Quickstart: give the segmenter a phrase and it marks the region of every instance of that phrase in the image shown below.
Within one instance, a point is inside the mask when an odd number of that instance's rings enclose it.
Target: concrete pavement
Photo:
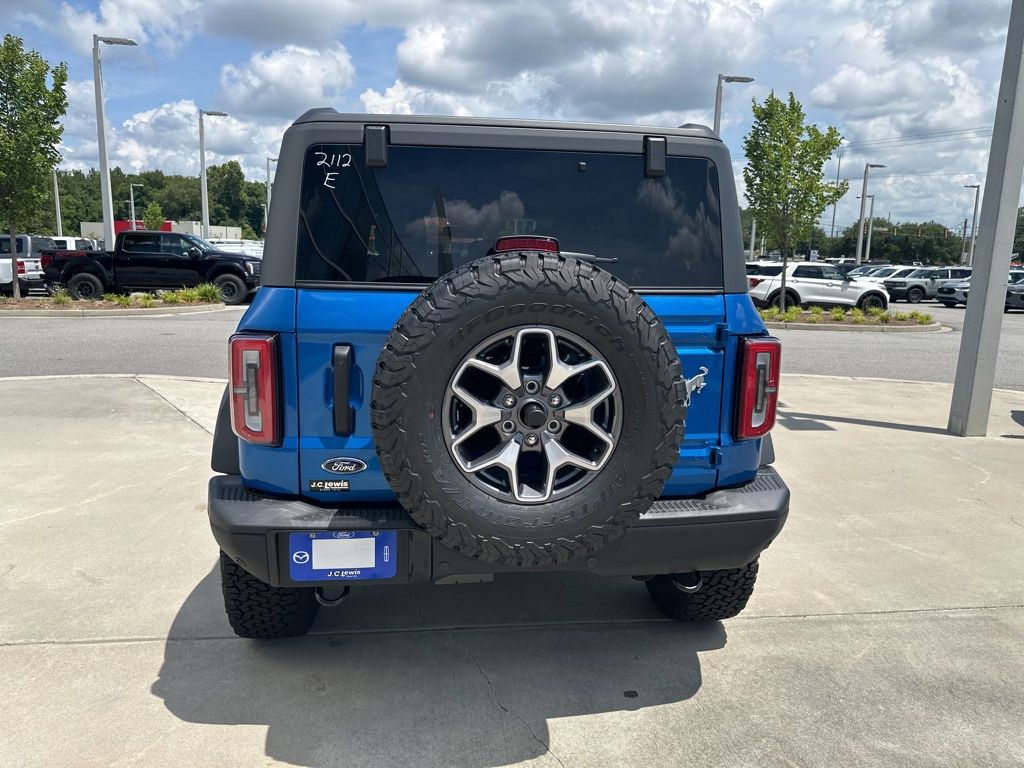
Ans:
[[[215,547],[204,516],[209,442],[222,383],[147,377],[0,380],[0,402],[37,405],[0,414],[0,463],[6,476],[0,523],[0,765],[603,766],[617,765],[828,766],[1021,765],[1024,757],[1019,731],[1024,712],[1024,534],[1020,474],[1024,459],[1024,393],[996,392],[989,438],[954,438],[943,434],[950,391],[947,385],[786,375],[775,438],[779,469],[794,490],[791,517],[779,540],[765,553],[755,595],[742,617],[703,628],[663,622],[637,582],[527,573],[481,585],[356,589],[345,607],[320,613],[312,636],[276,644],[236,640],[222,615]]]

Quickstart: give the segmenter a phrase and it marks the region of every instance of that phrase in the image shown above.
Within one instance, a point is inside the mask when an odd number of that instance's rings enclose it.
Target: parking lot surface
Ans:
[[[995,392],[989,438],[954,438],[943,433],[951,388],[947,386],[785,375],[776,444],[777,465],[794,492],[789,524],[764,557],[755,597],[742,617],[701,627],[662,621],[639,583],[574,575],[523,574],[480,585],[357,589],[342,608],[322,612],[310,637],[275,643],[246,642],[232,636],[222,611],[214,543],[204,513],[209,443],[222,383],[145,377],[0,380],[0,402],[45,402],[44,409],[0,411],[0,462],[7,472],[0,524],[0,680],[0,765],[596,766],[627,765],[829,766],[1017,766],[1023,762],[1024,674],[1024,517],[1021,512],[1020,468],[1024,459],[1024,394]]]
[[[5,340],[5,351],[0,360],[0,376],[93,373],[165,374],[183,376],[226,377],[227,339],[233,333],[244,308],[233,308],[205,314],[164,317],[84,318],[7,318],[0,314],[0,334]],[[934,334],[825,333],[817,331],[778,330],[773,332],[783,340],[783,372],[792,373],[871,377],[948,382],[953,382],[965,310],[928,303],[913,306],[901,303],[892,306],[898,312],[916,308],[929,313],[952,331]],[[996,377],[996,387],[1024,390],[1024,311],[1005,314]]]

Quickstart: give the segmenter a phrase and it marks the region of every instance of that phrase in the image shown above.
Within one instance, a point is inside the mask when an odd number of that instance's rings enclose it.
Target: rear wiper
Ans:
[[[620,260],[616,257],[602,257],[587,253],[583,253],[561,250],[561,254],[592,263],[616,263]]]

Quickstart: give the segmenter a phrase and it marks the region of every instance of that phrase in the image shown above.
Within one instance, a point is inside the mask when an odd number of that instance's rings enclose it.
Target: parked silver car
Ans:
[[[918,269],[904,278],[890,278],[885,280],[884,284],[892,301],[905,300],[910,303],[918,303],[927,298],[937,298],[939,287],[952,282],[961,282],[970,276],[972,271],[970,267],[924,267]]]

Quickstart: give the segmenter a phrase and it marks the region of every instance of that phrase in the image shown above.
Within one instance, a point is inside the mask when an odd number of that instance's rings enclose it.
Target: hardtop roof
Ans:
[[[512,128],[629,133],[640,135],[658,135],[708,139],[718,142],[722,141],[709,127],[697,124],[687,124],[677,127],[579,122],[569,122],[550,120],[478,117],[464,117],[425,115],[341,113],[330,107],[321,107],[309,110],[294,121],[293,125],[323,122],[388,124],[415,124]]]

